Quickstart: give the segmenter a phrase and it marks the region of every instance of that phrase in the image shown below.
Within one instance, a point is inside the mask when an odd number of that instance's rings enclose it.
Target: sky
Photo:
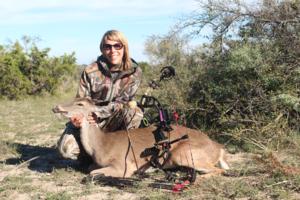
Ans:
[[[144,52],[144,45],[147,38],[152,35],[160,35],[167,34],[171,27],[183,17],[197,9],[198,2],[194,0],[46,0],[7,0],[0,2],[0,44],[8,44],[9,41],[21,40],[22,36],[37,37],[41,39],[37,44],[41,48],[51,47],[50,56],[59,56],[65,53],[69,54],[75,52],[78,64],[88,64],[95,60],[100,53],[99,48],[99,44],[103,35],[107,30],[116,29],[124,33],[128,40],[131,55],[137,62],[148,61],[147,55]]]

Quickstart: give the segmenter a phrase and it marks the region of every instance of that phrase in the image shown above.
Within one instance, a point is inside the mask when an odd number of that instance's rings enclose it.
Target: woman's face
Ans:
[[[117,41],[109,40],[110,39],[105,39],[103,45],[103,54],[112,65],[118,65],[122,63],[122,59],[124,54],[124,48],[123,44]]]

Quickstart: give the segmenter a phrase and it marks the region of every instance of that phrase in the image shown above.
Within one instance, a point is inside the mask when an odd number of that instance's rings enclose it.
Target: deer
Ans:
[[[112,132],[107,132],[101,129],[95,124],[89,123],[87,119],[88,114],[96,110],[96,106],[90,99],[84,98],[80,99],[76,99],[72,102],[64,105],[57,105],[53,110],[53,112],[69,118],[76,114],[81,114],[84,116],[80,130],[80,137],[83,147],[88,155],[92,157],[94,168],[89,172],[91,176],[102,175],[112,177],[118,177],[125,178],[129,177],[146,166],[151,167],[149,166],[150,156],[143,157],[139,156],[146,148],[151,148],[155,142],[153,132],[157,129],[153,124],[148,127],[125,130],[120,130]],[[206,174],[217,173],[219,174],[230,168],[226,160],[226,153],[224,146],[212,140],[205,134],[198,130],[179,125],[171,125],[172,129],[169,135],[171,141],[181,137],[184,133],[188,135],[188,139],[181,140],[171,145],[170,150],[170,156],[166,161],[164,165],[165,170],[181,166],[186,167],[191,167],[200,172]],[[131,145],[133,151],[129,151],[129,145]]]

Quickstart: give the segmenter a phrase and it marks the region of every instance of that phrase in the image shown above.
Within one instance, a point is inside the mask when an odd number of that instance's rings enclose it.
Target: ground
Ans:
[[[120,185],[106,184],[100,181],[86,181],[87,174],[76,161],[61,159],[57,153],[56,149],[56,143],[63,130],[66,119],[59,119],[50,111],[53,106],[71,98],[68,96],[62,97],[45,97],[15,101],[1,101],[0,108],[1,112],[0,127],[0,199],[78,199],[88,200],[93,199],[171,199],[289,199],[300,199],[300,177],[296,175],[286,176],[279,172],[275,174],[261,162],[261,155],[242,152],[235,152],[227,157],[231,167],[224,175],[204,178],[198,173],[196,183],[190,186],[181,193],[175,193],[170,190],[154,187],[153,180],[163,180],[163,175],[158,171],[153,171],[149,174],[149,178]],[[288,160],[289,158],[285,158],[286,154],[278,154],[280,158]]]

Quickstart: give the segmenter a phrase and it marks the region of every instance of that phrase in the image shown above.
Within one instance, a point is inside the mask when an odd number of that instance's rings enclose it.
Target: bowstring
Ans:
[[[192,152],[191,148],[190,139],[188,136],[188,144],[191,158],[192,163],[192,167],[195,169],[194,161]],[[179,124],[178,122],[179,116],[175,118],[175,116],[173,116],[175,119],[177,128],[179,128]],[[173,103],[173,107],[172,105],[174,112],[174,114],[177,113],[178,116],[178,113],[176,111],[176,108],[174,104]],[[184,117],[183,121],[183,125],[186,127],[187,127],[186,124],[186,118]],[[180,159],[182,162],[181,154],[180,152]],[[180,136],[182,136],[181,132],[180,134],[179,132]],[[188,164],[189,166],[189,161]],[[188,135],[188,133],[186,134]],[[187,160],[188,162],[188,159]]]
[[[128,125],[132,122],[133,119],[136,114],[136,109],[133,115],[129,121],[130,122],[126,123],[125,118],[125,117],[129,111],[127,109],[126,112],[123,113],[123,121],[127,135],[128,141],[129,141],[128,150],[125,156],[125,169],[123,177],[125,177],[125,176],[127,169],[127,157],[129,152],[129,148],[131,149],[134,159],[137,171],[138,171],[139,168],[138,165],[137,161],[133,147],[131,139],[129,134],[130,134],[128,129]]]

